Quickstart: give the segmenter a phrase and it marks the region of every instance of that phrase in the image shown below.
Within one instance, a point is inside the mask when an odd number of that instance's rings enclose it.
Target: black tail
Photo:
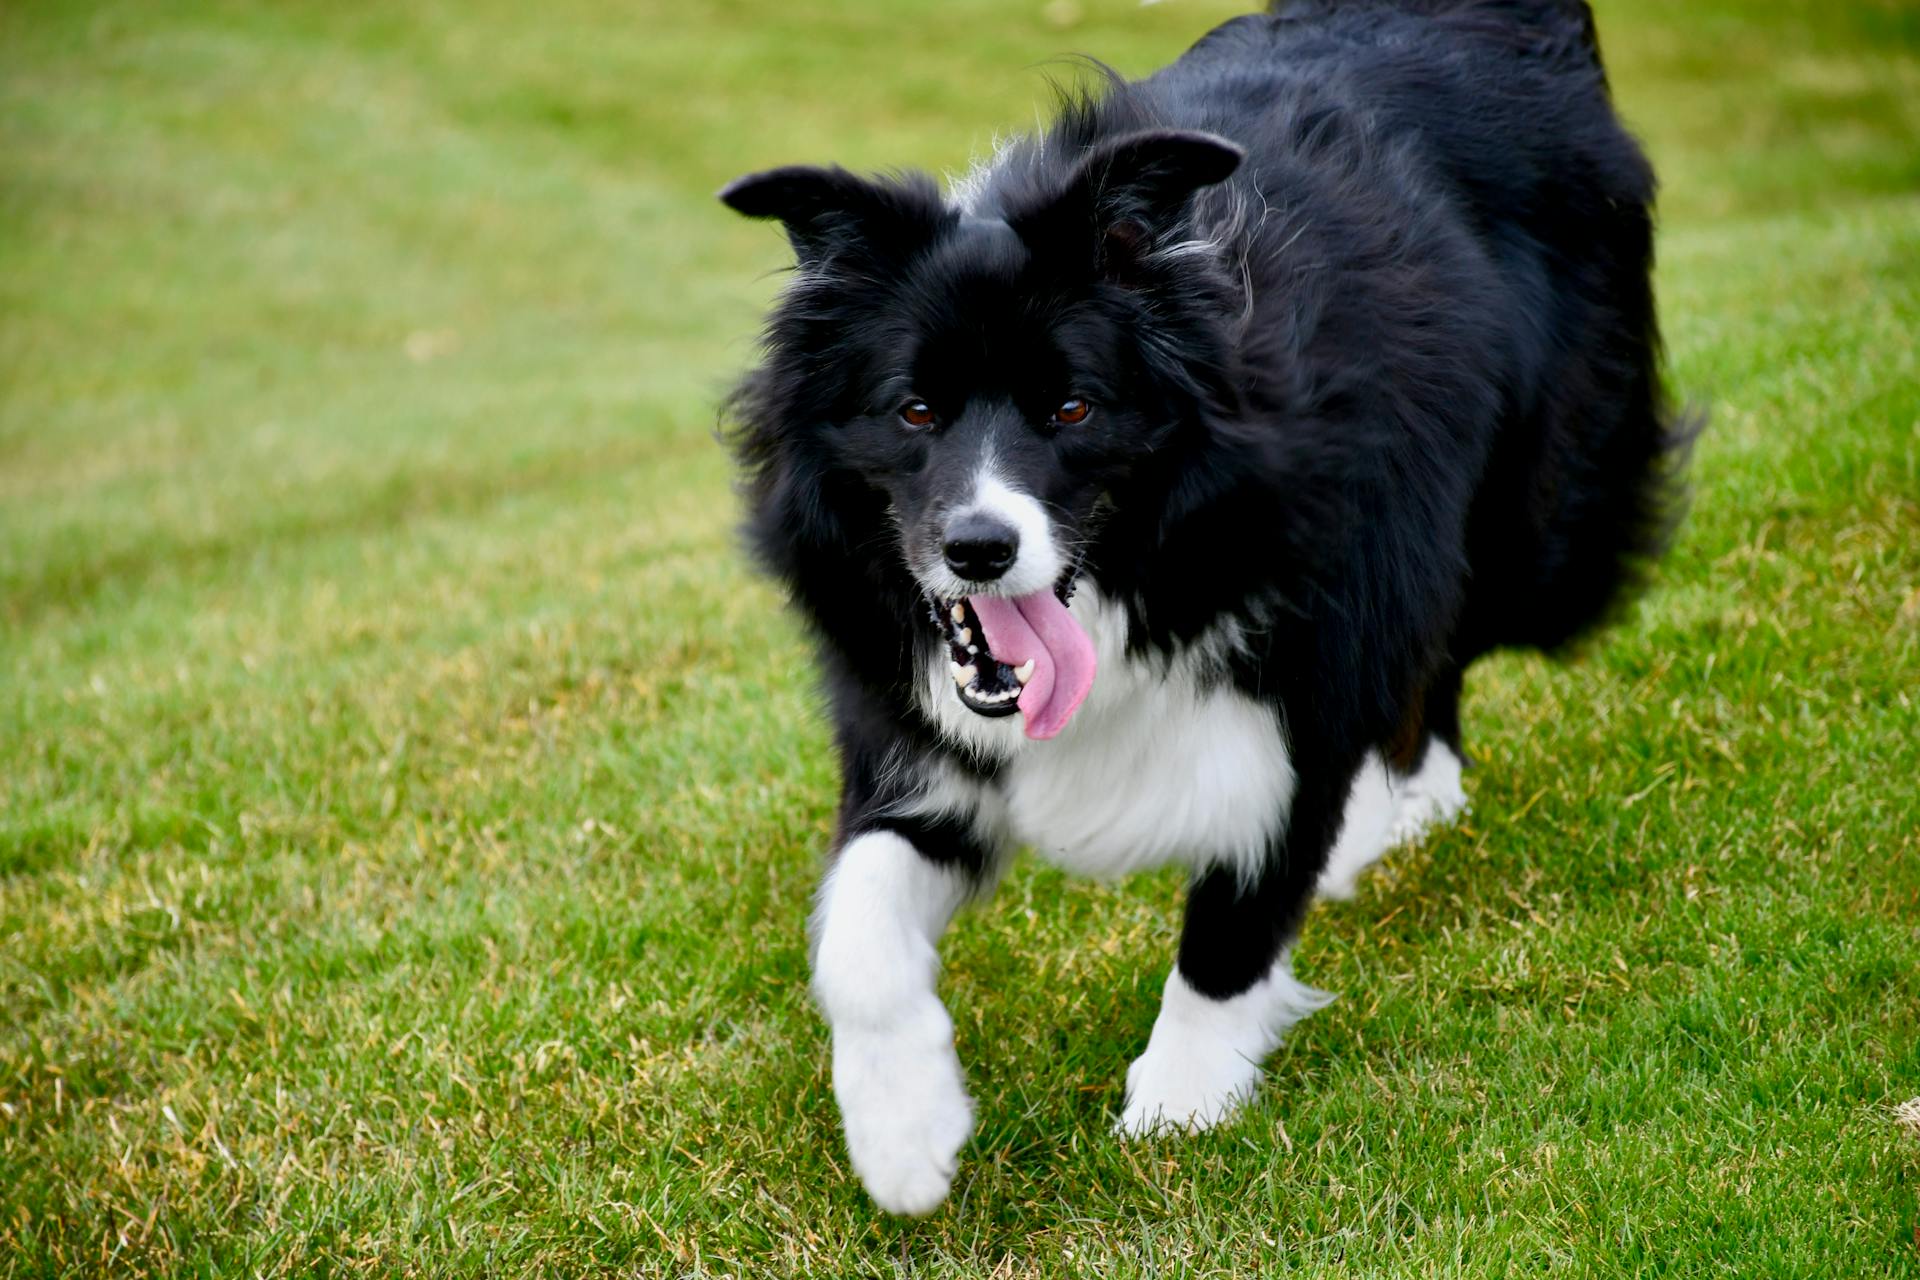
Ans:
[[[1705,415],[1673,407],[1662,378],[1663,352],[1652,285],[1655,181],[1650,165],[1606,104],[1591,13],[1581,0],[1351,0],[1336,6],[1428,15],[1440,24],[1469,23],[1480,40],[1498,23],[1525,44],[1499,41],[1517,54],[1554,59],[1563,92],[1539,100],[1535,125],[1539,179],[1509,216],[1536,242],[1557,246],[1548,267],[1553,303],[1542,311],[1557,353],[1531,393],[1515,404],[1497,439],[1468,531],[1472,581],[1454,652],[1462,663],[1495,646],[1563,650],[1630,602],[1669,544],[1686,506],[1685,467]],[[1602,99],[1584,108],[1568,105],[1597,90]],[[1298,0],[1286,13],[1323,0]]]
[[[1561,388],[1532,416],[1505,429],[1495,448],[1485,492],[1501,496],[1474,510],[1468,533],[1473,579],[1454,649],[1462,663],[1491,648],[1522,646],[1560,652],[1617,615],[1641,592],[1653,565],[1667,550],[1687,506],[1686,468],[1692,445],[1705,423],[1704,413],[1670,406],[1660,379],[1660,343],[1647,289],[1645,323],[1637,349],[1603,340],[1598,351],[1565,363]]]
[[[1405,39],[1409,18],[1464,38],[1452,46],[1500,50],[1499,57],[1482,66],[1481,111],[1514,131],[1503,145],[1525,157],[1529,183],[1522,192],[1479,181],[1490,167],[1474,136],[1436,124],[1427,137],[1435,153],[1482,202],[1481,215],[1534,244],[1555,247],[1544,259],[1547,291],[1538,320],[1551,328],[1551,356],[1536,385],[1516,398],[1499,433],[1468,527],[1471,582],[1453,653],[1461,665],[1493,647],[1565,648],[1628,602],[1668,543],[1685,505],[1684,466],[1701,418],[1672,409],[1661,380],[1662,353],[1652,289],[1654,178],[1646,161],[1607,103],[1592,13],[1584,0],[1275,0],[1275,20],[1334,26],[1352,38],[1377,30]],[[1510,58],[1545,74],[1498,70]]]

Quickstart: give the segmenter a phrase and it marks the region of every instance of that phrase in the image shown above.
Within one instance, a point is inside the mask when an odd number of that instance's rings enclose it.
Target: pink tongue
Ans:
[[[1050,739],[1063,730],[1091,689],[1097,664],[1094,646],[1066,606],[1051,589],[1016,598],[977,596],[968,598],[983,628],[988,647],[996,660],[1015,668],[1033,659],[1035,669],[1017,701],[1029,739]]]

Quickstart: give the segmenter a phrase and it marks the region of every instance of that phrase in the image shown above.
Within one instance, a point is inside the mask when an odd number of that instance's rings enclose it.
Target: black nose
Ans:
[[[1018,534],[1012,526],[995,516],[978,511],[967,511],[953,518],[947,526],[943,550],[946,563],[960,577],[974,581],[986,581],[998,578],[1013,564],[1018,552]]]

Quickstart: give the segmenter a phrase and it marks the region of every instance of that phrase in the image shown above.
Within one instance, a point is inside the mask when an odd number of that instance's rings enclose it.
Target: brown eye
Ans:
[[[1057,424],[1069,426],[1076,425],[1086,420],[1091,411],[1091,404],[1078,396],[1066,400],[1054,411],[1053,420]]]
[[[933,410],[924,401],[914,400],[906,403],[899,409],[899,415],[903,422],[914,428],[923,428],[932,424],[935,416]]]

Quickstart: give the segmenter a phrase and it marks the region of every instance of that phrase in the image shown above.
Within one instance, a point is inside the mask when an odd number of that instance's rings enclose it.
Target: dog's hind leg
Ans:
[[[1345,901],[1355,895],[1360,876],[1396,846],[1412,842],[1465,811],[1458,711],[1461,677],[1457,669],[1449,671],[1433,684],[1425,697],[1423,710],[1383,752],[1370,752],[1354,782],[1344,813],[1339,836],[1315,887],[1317,897]]]
[[[1458,706],[1462,683],[1462,672],[1453,667],[1430,687],[1424,701],[1423,740],[1394,778],[1396,810],[1388,840],[1390,846],[1417,841],[1427,833],[1461,815],[1468,805],[1462,781],[1464,769]]]
[[[1338,838],[1319,877],[1315,892],[1321,899],[1350,900],[1356,892],[1360,876],[1384,856],[1394,843],[1400,808],[1397,781],[1378,752],[1369,752],[1354,782],[1346,805]]]
[[[1415,842],[1436,828],[1451,821],[1466,810],[1468,802],[1462,781],[1464,769],[1463,758],[1439,738],[1429,739],[1416,771],[1404,778],[1396,780],[1396,809],[1388,840],[1388,847]]]

